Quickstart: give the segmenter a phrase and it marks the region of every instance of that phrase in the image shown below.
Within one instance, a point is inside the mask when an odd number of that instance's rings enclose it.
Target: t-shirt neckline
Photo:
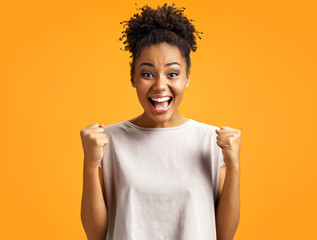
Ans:
[[[182,128],[188,125],[193,121],[192,119],[188,119],[186,122],[180,125],[172,127],[162,128],[153,128],[145,127],[141,127],[133,123],[128,120],[123,121],[123,123],[125,123],[133,127],[141,130],[152,131],[166,131]]]

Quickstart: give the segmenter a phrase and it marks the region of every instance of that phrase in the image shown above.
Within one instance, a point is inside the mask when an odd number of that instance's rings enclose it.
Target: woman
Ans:
[[[146,5],[142,9],[142,15],[136,14],[127,23],[128,27],[123,36],[127,38],[125,50],[129,50],[132,54],[133,60],[131,64],[131,84],[136,90],[138,98],[144,110],[142,114],[132,119],[105,126],[95,123],[81,130],[81,134],[84,151],[84,177],[81,218],[88,239],[135,239],[139,240],[154,239],[232,239],[238,226],[240,198],[239,193],[239,182],[240,166],[239,162],[241,134],[239,130],[228,127],[218,128],[214,126],[199,122],[181,115],[178,109],[183,97],[184,91],[190,84],[190,50],[196,51],[195,28],[183,14],[183,10],[165,4],[155,10]]]

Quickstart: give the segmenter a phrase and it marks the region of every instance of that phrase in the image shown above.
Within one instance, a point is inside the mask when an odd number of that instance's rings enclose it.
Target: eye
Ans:
[[[172,72],[169,74],[176,74],[171,77],[174,77],[178,76],[178,73]]]
[[[150,77],[145,74],[150,74],[150,75],[152,74],[148,72],[144,72],[140,75],[142,75],[142,77]]]

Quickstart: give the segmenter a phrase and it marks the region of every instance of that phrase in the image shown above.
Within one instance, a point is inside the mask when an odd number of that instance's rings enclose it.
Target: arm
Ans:
[[[88,239],[89,240],[104,240],[106,236],[107,232],[107,220],[108,216],[107,214],[107,210],[104,198],[104,192],[103,173],[101,168],[92,168],[84,165],[83,178],[83,189],[81,209],[81,220]]]
[[[239,221],[240,211],[240,166],[228,164],[220,169],[219,183],[217,200],[216,207],[216,225],[217,239],[222,240],[232,240],[237,229]]]

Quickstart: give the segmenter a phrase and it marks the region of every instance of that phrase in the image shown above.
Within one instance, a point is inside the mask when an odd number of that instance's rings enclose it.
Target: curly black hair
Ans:
[[[137,8],[137,10],[142,10],[141,14],[137,13],[127,21],[119,22],[125,27],[127,26],[122,37],[119,38],[120,42],[126,36],[126,40],[122,43],[126,45],[124,49],[120,48],[121,50],[130,51],[133,58],[132,62],[130,64],[132,76],[134,73],[135,60],[139,55],[144,47],[165,42],[178,47],[183,56],[186,60],[186,74],[189,75],[191,63],[190,56],[190,51],[195,52],[197,48],[196,43],[196,38],[194,34],[196,33],[200,40],[199,34],[204,32],[197,32],[191,21],[195,21],[187,18],[183,13],[186,7],[179,8],[181,9],[176,8],[174,3],[168,7],[166,2],[165,4],[154,9],[148,6],[147,4],[141,8]]]

